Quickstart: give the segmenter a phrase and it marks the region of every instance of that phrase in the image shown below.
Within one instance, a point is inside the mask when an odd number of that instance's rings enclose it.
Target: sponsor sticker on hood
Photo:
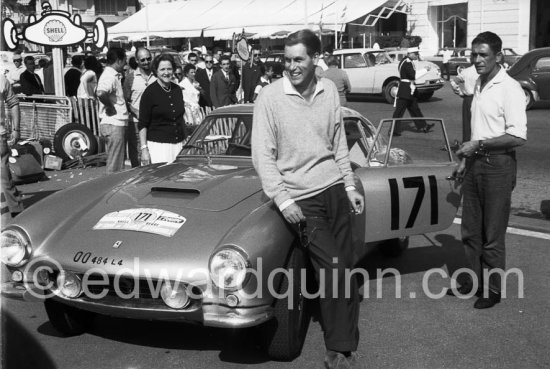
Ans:
[[[177,214],[163,210],[148,208],[138,208],[136,209],[130,209],[109,213],[103,216],[93,228],[95,230],[116,230],[135,231],[156,234],[168,237],[172,237],[182,225],[186,222],[186,218]]]

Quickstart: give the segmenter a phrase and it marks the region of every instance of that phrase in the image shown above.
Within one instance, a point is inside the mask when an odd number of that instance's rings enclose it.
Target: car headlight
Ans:
[[[4,264],[13,267],[18,267],[24,265],[29,260],[32,253],[32,248],[29,240],[26,234],[21,230],[17,228],[9,228],[1,232],[0,250],[1,260]]]
[[[187,293],[186,286],[182,283],[174,283],[174,287],[169,283],[164,282],[161,288],[160,293],[161,297],[165,303],[165,304],[174,309],[183,309],[188,305],[190,301],[189,297]]]
[[[56,282],[57,289],[60,293],[66,297],[71,298],[75,298],[79,296],[82,290],[82,283],[80,278],[75,274],[71,272],[66,271],[62,271],[58,274]]]
[[[249,265],[248,256],[241,249],[234,247],[224,247],[212,255],[209,265],[210,276],[214,283],[220,288],[227,290],[234,290],[242,288],[247,275],[247,269]]]
[[[440,77],[441,76],[441,72],[440,68],[436,68],[436,73],[437,77]]]

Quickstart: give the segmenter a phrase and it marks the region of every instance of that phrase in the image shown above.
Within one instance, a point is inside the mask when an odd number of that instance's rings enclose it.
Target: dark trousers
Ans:
[[[1,212],[3,223],[11,218],[11,213],[18,213],[24,210],[20,194],[12,180],[11,172],[10,172],[8,164],[9,154],[9,149],[6,137],[5,135],[0,137],[1,167],[0,166],[1,188],[1,195],[2,199]]]
[[[297,202],[306,218],[306,226],[309,243],[307,247],[309,256],[318,282],[320,273],[324,273],[325,277],[324,287],[320,282],[320,287],[325,292],[325,297],[320,299],[320,309],[326,349],[343,352],[357,350],[359,338],[358,322],[359,312],[359,299],[357,282],[355,278],[346,278],[345,273],[346,269],[352,270],[354,262],[354,254],[351,238],[350,205],[346,192],[342,184],[338,184],[313,197]],[[338,288],[333,292],[333,282]],[[333,279],[336,269],[337,281]],[[346,289],[350,292],[346,299]]]
[[[498,269],[505,270],[505,234],[508,223],[511,203],[511,194],[516,182],[516,162],[515,153],[513,153],[485,156],[476,156],[468,159],[463,185],[462,237],[467,258],[478,279],[479,287],[483,287],[483,271]],[[501,292],[501,277],[497,274],[491,274],[488,282],[490,290],[494,292]]]
[[[462,112],[462,128],[463,136],[462,141],[465,142],[470,140],[471,136],[471,108],[473,96],[463,95]]]
[[[450,79],[450,74],[449,63],[442,63],[441,74],[441,76],[445,78],[445,74],[447,76],[446,78],[448,82]]]
[[[418,105],[417,98],[413,97],[411,99],[397,98],[396,102],[396,106],[393,114],[393,118],[402,118],[406,110],[408,110],[411,117],[424,117]],[[422,129],[426,127],[426,122],[422,120],[415,120],[414,122],[416,127],[418,130]],[[393,133],[400,133],[404,130],[402,126],[403,122],[397,122]]]
[[[131,118],[128,122],[126,133],[126,140],[127,144],[128,158],[131,163],[131,167],[134,168],[140,166],[139,154],[138,147],[137,125],[137,121]]]

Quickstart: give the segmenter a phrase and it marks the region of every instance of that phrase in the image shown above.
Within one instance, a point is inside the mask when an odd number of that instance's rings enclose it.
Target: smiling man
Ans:
[[[362,213],[364,204],[363,196],[355,189],[354,174],[351,169],[338,91],[332,81],[314,76],[321,45],[319,38],[310,30],[301,30],[290,35],[285,42],[285,75],[279,80],[263,88],[255,103],[252,136],[252,154],[254,165],[260,177],[264,191],[274,202],[283,217],[294,229],[305,228],[308,242],[301,245],[306,248],[317,278],[323,273],[326,277],[319,287],[324,294],[320,300],[321,316],[326,348],[325,365],[329,368],[341,368],[360,367],[356,353],[359,336],[358,324],[359,304],[357,285],[353,278],[346,287],[345,270],[353,268],[353,249],[351,240],[350,207],[357,213]]]
[[[524,94],[518,82],[511,78],[499,64],[502,58],[502,41],[499,36],[491,32],[482,32],[472,42],[472,60],[479,75],[475,88],[471,111],[471,140],[462,144],[457,153],[463,160],[458,170],[458,174],[464,174],[463,195],[462,236],[467,258],[481,288],[488,283],[488,289],[476,293],[485,292],[474,304],[474,308],[481,309],[492,307],[501,300],[501,275],[497,272],[503,272],[505,268],[505,235],[509,217],[511,201],[511,194],[516,182],[516,165],[515,148],[526,143],[527,123]],[[462,294],[469,294],[476,284],[471,279],[459,287],[458,292]],[[482,278],[489,275],[488,281]]]

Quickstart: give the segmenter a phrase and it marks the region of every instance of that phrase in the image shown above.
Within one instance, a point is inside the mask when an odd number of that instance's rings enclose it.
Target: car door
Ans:
[[[346,71],[350,80],[352,88],[351,89],[351,93],[372,93],[372,86],[368,81],[373,79],[373,73],[372,68],[370,68],[361,53],[357,52],[358,53],[350,53],[342,54],[342,69]]]
[[[365,212],[354,217],[354,236],[364,242],[372,242],[447,229],[452,223],[461,200],[460,182],[452,176],[456,163],[452,155],[442,120],[438,119],[424,118],[428,124],[435,124],[428,133],[417,133],[415,129],[408,129],[412,118],[383,120],[378,128],[374,142],[370,147],[366,165],[354,170],[365,196]],[[405,126],[401,135],[396,137],[391,136],[396,122]]]
[[[550,56],[546,56],[544,57],[540,57],[536,62],[530,74],[531,78],[535,83],[537,87],[539,95],[542,100],[550,100]]]

